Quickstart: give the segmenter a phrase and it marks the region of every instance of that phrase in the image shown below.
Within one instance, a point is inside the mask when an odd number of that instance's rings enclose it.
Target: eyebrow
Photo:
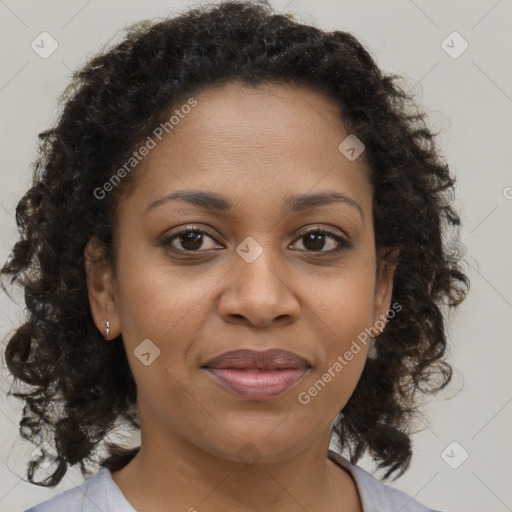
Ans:
[[[219,211],[233,211],[234,204],[226,197],[216,193],[197,190],[178,190],[164,196],[150,203],[144,212],[145,214],[152,209],[173,200],[180,200],[200,207],[208,210]],[[360,205],[352,198],[339,192],[326,190],[314,193],[309,193],[287,196],[284,203],[283,210],[285,213],[290,212],[300,212],[312,208],[320,206],[324,206],[336,203],[348,204],[356,208],[359,212],[364,223],[364,214]]]

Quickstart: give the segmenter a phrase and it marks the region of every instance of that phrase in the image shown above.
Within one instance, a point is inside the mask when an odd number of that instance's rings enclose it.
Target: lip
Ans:
[[[202,367],[221,369],[249,369],[272,370],[299,369],[305,369],[310,367],[309,363],[302,357],[290,351],[283,349],[274,348],[263,351],[259,351],[248,349],[243,349],[226,352],[207,361]]]
[[[234,393],[238,396],[255,400],[265,400],[281,396],[292,388],[310,371],[310,367],[305,368],[298,368],[278,370],[236,369],[203,368],[214,380],[228,390]]]
[[[244,349],[226,352],[211,359],[201,367],[219,384],[228,390],[239,396],[256,400],[263,400],[281,396],[297,384],[312,367],[303,357],[287,350],[274,348],[263,351]]]

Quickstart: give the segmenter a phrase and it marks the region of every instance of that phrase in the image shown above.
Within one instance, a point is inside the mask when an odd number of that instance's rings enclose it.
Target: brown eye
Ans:
[[[191,228],[187,228],[164,238],[161,243],[162,246],[170,247],[170,248],[179,252],[199,252],[203,250],[210,250],[216,247],[204,247],[208,239],[216,241],[213,237],[206,232],[202,230]]]
[[[169,248],[172,251],[178,253],[199,253],[212,250],[216,248],[215,244],[208,246],[208,241],[216,242],[215,237],[202,229],[197,229],[193,227],[188,227],[163,238],[159,245]],[[316,228],[302,234],[298,240],[302,240],[303,249],[298,249],[306,252],[326,254],[337,253],[352,247],[350,243],[338,234],[322,228]]]
[[[351,248],[351,244],[342,237],[337,234],[325,229],[317,228],[302,234],[299,240],[303,240],[303,246],[307,252],[336,253]],[[331,248],[327,250],[322,250],[327,246],[331,246]],[[331,239],[331,243],[327,243],[329,239]]]

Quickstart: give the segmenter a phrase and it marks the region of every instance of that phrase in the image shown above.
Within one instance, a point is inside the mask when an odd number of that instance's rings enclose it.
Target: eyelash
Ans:
[[[342,237],[335,233],[324,228],[318,227],[319,228],[314,228],[303,233],[295,240],[297,241],[312,233],[318,234],[318,233],[327,235],[336,241],[338,245],[336,248],[328,251],[305,251],[309,253],[328,254],[336,254],[352,248],[352,244]],[[159,245],[165,247],[170,247],[172,242],[180,236],[189,233],[197,233],[206,235],[218,243],[214,236],[206,230],[190,226],[186,228],[163,238]],[[202,252],[200,250],[196,251],[183,250],[172,247],[172,250],[181,253],[189,253],[193,254]]]

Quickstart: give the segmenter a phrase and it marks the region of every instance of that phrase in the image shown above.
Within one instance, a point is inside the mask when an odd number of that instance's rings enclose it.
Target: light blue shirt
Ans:
[[[24,512],[137,512],[127,500],[113,479],[109,469],[102,467],[94,476],[85,481],[81,485],[66,491],[46,501],[32,507]],[[337,453],[329,449],[328,457],[342,467],[346,468],[354,478],[361,500],[364,512],[441,512],[422,505],[405,493],[386,485],[358,466],[350,464],[348,460]]]

